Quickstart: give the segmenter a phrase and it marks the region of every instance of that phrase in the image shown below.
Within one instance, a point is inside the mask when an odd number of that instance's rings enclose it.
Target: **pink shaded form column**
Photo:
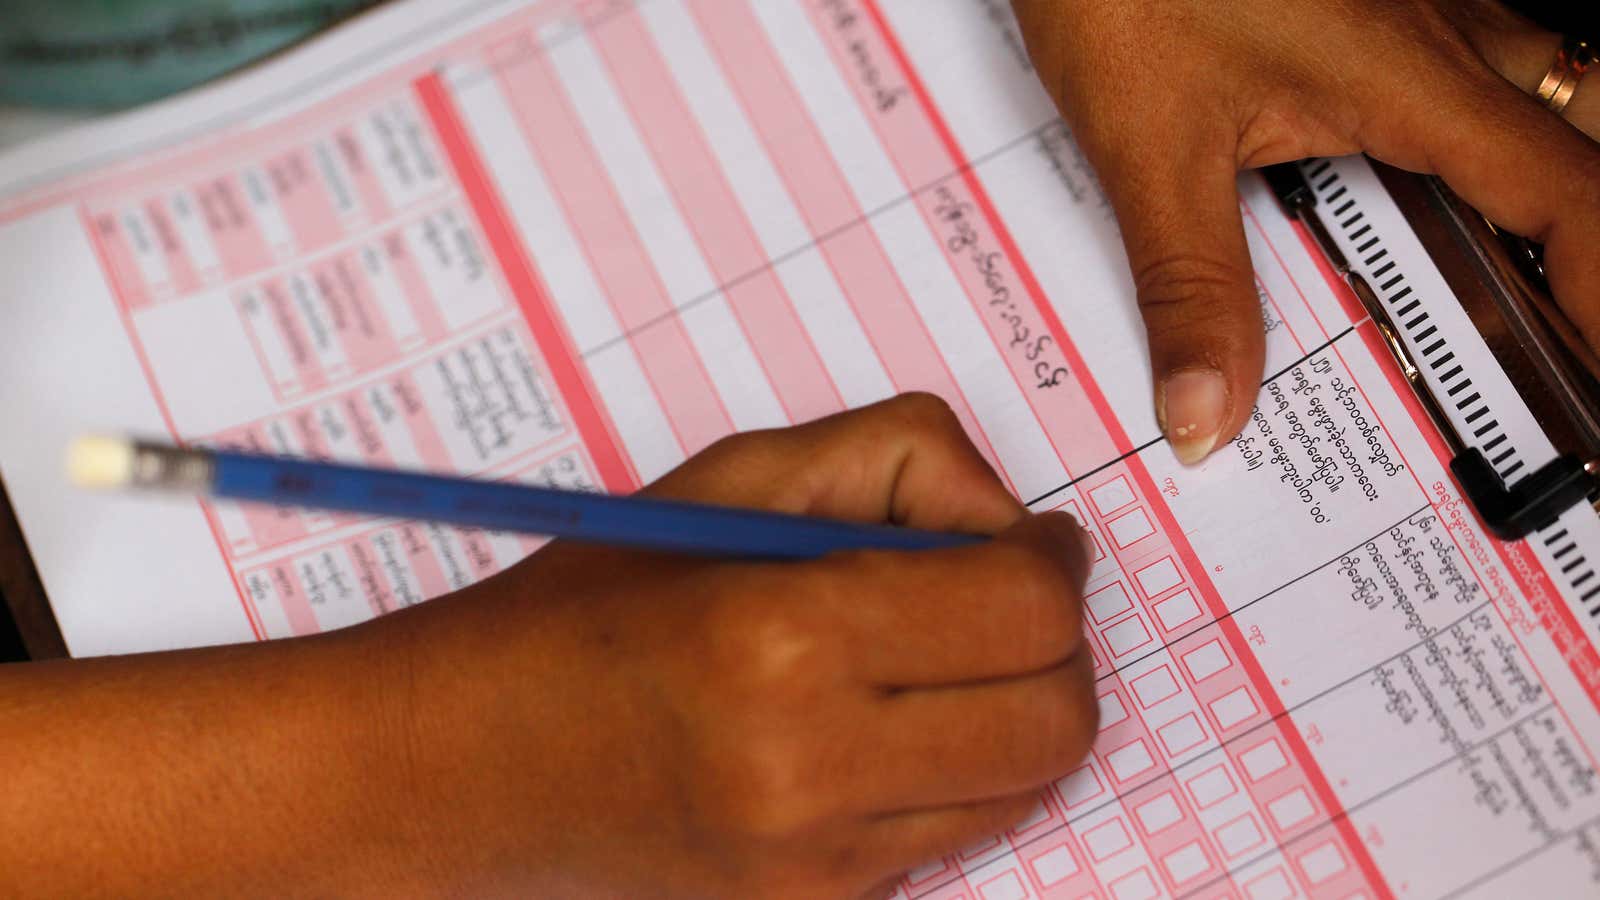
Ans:
[[[400,352],[373,294],[373,289],[354,251],[346,251],[313,265],[312,275],[330,309],[334,310],[337,337],[355,372],[367,371],[398,359]]]
[[[480,530],[472,530],[456,529],[456,533],[465,554],[474,581],[479,581],[497,573],[501,568],[496,559],[487,534]]]
[[[309,600],[301,589],[292,563],[286,561],[271,565],[265,571],[292,631],[296,637],[319,633],[321,629]]]
[[[448,592],[452,589],[444,569],[433,548],[433,544],[422,526],[408,522],[396,529],[413,573],[425,598],[432,598]]]
[[[1088,376],[1053,322],[1046,297],[1032,289],[1025,265],[951,137],[941,131],[928,107],[916,101],[918,84],[903,53],[874,22],[866,5],[844,0],[835,5],[807,4],[809,16],[905,186],[936,185],[915,195],[914,202],[934,236],[1043,432],[1067,471],[1085,471],[1124,451],[1109,431],[1086,426],[1109,415],[1078,379]],[[879,102],[885,93],[900,97],[896,103]]]
[[[428,341],[436,341],[449,335],[450,331],[439,308],[439,300],[434,297],[409,247],[403,230],[398,229],[382,237],[382,252],[416,319],[421,332]]]
[[[269,266],[273,261],[273,255],[236,178],[232,176],[219,176],[194,186],[192,190],[225,272],[231,277],[242,277]]]
[[[877,102],[880,91],[909,95],[897,56],[863,11],[844,1],[837,9],[849,15],[828,13],[821,5],[806,5],[810,18],[905,186],[921,186],[943,181],[933,190],[919,192],[914,198],[920,213],[950,262],[951,267],[1059,458],[1069,471],[1086,469],[1116,454],[1113,441],[1083,427],[1093,413],[1083,402],[1061,402],[1065,393],[1077,401],[1087,400],[1074,384],[1065,356],[1027,296],[1013,260],[1002,251],[992,224],[980,211],[977,198],[957,173],[958,166],[922,109],[909,100],[892,103]],[[891,82],[868,82],[863,76],[862,54],[870,61],[870,72]]]
[[[604,485],[613,492],[626,492],[638,486],[638,475],[623,455],[619,436],[568,334],[560,322],[547,287],[515,233],[497,189],[472,144],[441,78],[436,74],[414,83],[418,98],[429,119],[511,291],[517,299],[525,321],[574,424],[588,450]]]
[[[823,256],[838,281],[897,391],[924,390],[946,397],[991,463],[994,454],[968,403],[918,315],[879,241],[867,223],[838,165],[809,116],[760,25],[744,2],[686,0],[711,50],[818,245]]]
[[[1066,370],[1073,375],[1119,453],[1127,454],[1133,446],[1068,335],[1044,292],[933,99],[874,0],[845,0],[846,11],[859,12],[858,22],[870,24],[874,33],[860,39],[877,47],[885,62],[892,60],[922,118],[910,115],[890,126],[879,122],[882,133],[892,135],[897,144],[908,141],[937,143],[943,147],[942,159],[952,172],[959,171],[961,181],[976,208],[976,212],[992,231],[999,252],[1012,264],[1022,294],[1027,297],[1033,308],[1030,314],[1051,338],[1064,357]],[[942,156],[923,147],[912,152],[903,160],[896,160],[912,177],[921,174],[927,167],[939,165]],[[1051,433],[1052,441],[1061,447],[1072,433],[1061,434]]]
[[[290,288],[281,277],[275,277],[259,285],[259,295],[271,326],[276,328],[295,368],[298,383],[303,390],[314,390],[327,384],[328,380],[312,347],[312,339],[290,295]]]
[[[749,221],[636,9],[597,26],[590,34],[624,102],[698,243],[791,422],[806,421],[841,410],[845,404],[794,309],[792,301],[770,266]]]
[[[731,421],[665,291],[636,230],[542,53],[530,45],[519,53],[520,62],[509,63],[496,70],[510,106],[537,160],[547,173],[552,188],[624,330],[633,334],[633,343],[647,377],[685,453],[694,453],[733,430]]]
[[[269,161],[266,166],[272,189],[300,251],[311,252],[328,246],[338,240],[342,232],[334,206],[308,152],[303,149],[297,149]]]
[[[858,101],[863,113],[879,137],[906,186],[919,186],[952,176],[958,162],[924,110],[914,99],[909,77],[897,48],[892,47],[869,13],[868,5],[854,0],[836,0],[832,3],[804,3],[813,25]],[[884,95],[897,97],[896,102],[881,102]]]
[[[303,406],[284,415],[300,445],[302,455],[319,460],[328,460],[332,458],[331,448],[327,438],[317,419],[315,406]]]
[[[113,285],[114,292],[126,314],[149,306],[151,302],[149,286],[145,284],[115,213],[110,211],[96,213],[86,221],[90,235]]]
[[[196,290],[200,285],[200,280],[192,261],[184,250],[173,223],[164,203],[157,199],[146,200],[142,208],[164,257],[172,288],[175,294],[185,294]]]
[[[344,163],[353,183],[356,195],[364,212],[370,221],[378,221],[391,212],[389,202],[379,177],[375,171],[352,127],[346,126],[336,131],[333,138],[339,157]]]
[[[352,563],[359,581],[358,586],[374,617],[381,616],[397,608],[398,604],[388,584],[388,576],[367,537],[363,536],[346,541],[342,545]]]
[[[368,396],[363,390],[344,394],[337,400],[338,405],[353,433],[353,438],[361,453],[362,459],[366,464],[382,467],[393,467],[395,463],[392,454],[385,441],[375,415],[369,404]]]
[[[1321,802],[1311,776],[1293,754],[1280,729],[1296,727],[1284,717],[1274,724],[1243,666],[1227,648],[1221,629],[1213,624],[1173,644],[1172,655],[1180,663],[1177,667],[1210,723],[1226,743],[1223,748],[1235,783],[1249,796],[1254,807],[1250,821],[1235,820],[1223,826],[1237,832],[1259,832],[1263,841],[1257,852],[1270,845],[1294,843],[1291,849],[1308,849],[1317,842],[1300,843],[1312,830],[1326,831],[1326,840],[1336,842],[1341,859],[1351,860],[1346,839],[1327,823],[1336,813]],[[1364,885],[1359,870],[1352,862],[1330,883],[1313,884],[1298,868],[1286,874],[1314,893],[1342,887],[1339,897]]]
[[[397,374],[390,382],[390,386],[400,403],[400,411],[424,468],[433,471],[449,472],[455,468],[443,438],[422,399],[422,392],[410,372]]]

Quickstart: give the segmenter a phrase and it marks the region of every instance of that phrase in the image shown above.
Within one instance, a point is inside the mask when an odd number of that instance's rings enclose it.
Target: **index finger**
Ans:
[[[1026,516],[1026,509],[1009,491],[973,444],[950,406],[934,395],[911,393],[795,427],[737,435],[717,443],[645,490],[649,494],[851,521],[889,523],[930,530],[994,534]]]

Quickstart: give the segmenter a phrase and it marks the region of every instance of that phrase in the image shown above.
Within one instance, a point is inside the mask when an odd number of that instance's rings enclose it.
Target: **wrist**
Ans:
[[[285,873],[299,870],[311,885],[333,894],[425,892],[441,883],[441,866],[435,839],[435,820],[449,813],[423,789],[422,769],[427,751],[415,722],[416,636],[406,622],[380,620],[331,634],[250,649],[269,650],[264,667],[270,674],[255,679],[266,690],[284,692],[280,700],[263,706],[260,723],[275,733],[264,741],[278,758],[279,789],[288,793],[268,815],[283,816],[276,826],[301,833],[288,841],[302,847],[300,866],[286,866]]]
[[[454,813],[442,781],[440,760],[445,756],[429,723],[436,704],[427,696],[427,632],[413,615],[395,614],[329,637],[343,644],[333,651],[341,657],[340,668],[355,685],[338,707],[329,730],[347,734],[340,779],[356,788],[352,802],[361,830],[370,837],[368,867],[374,883],[437,893],[452,883],[450,848],[441,840],[445,819]]]
[[[382,795],[371,811],[395,833],[395,871],[430,893],[496,893],[508,887],[525,887],[541,868],[538,860],[549,855],[548,831],[561,827],[546,791],[559,769],[554,754],[526,746],[550,731],[528,723],[546,724],[528,699],[549,674],[537,670],[546,655],[539,635],[548,629],[506,620],[508,612],[527,610],[528,603],[509,603],[496,583],[489,581],[369,624],[377,669],[387,682],[361,714],[382,743]]]

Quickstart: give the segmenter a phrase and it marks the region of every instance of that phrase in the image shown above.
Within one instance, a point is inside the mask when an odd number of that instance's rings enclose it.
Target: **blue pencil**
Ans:
[[[85,438],[74,444],[69,459],[69,475],[81,486],[101,488],[141,488],[198,493],[235,500],[441,522],[466,527],[540,535],[653,550],[756,559],[810,559],[849,549],[919,550],[958,546],[982,541],[980,537],[638,497],[629,497],[229,451],[187,448],[113,438]]]

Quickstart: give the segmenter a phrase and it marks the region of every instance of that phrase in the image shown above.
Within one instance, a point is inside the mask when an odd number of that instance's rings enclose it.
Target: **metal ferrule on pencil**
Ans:
[[[109,437],[89,437],[76,442],[69,455],[69,470],[73,481],[91,487],[144,489],[191,493],[209,493],[216,481],[216,461],[211,451]]]
[[[211,452],[200,449],[176,447],[134,442],[129,486],[173,491],[208,492],[215,480],[215,465]]]

